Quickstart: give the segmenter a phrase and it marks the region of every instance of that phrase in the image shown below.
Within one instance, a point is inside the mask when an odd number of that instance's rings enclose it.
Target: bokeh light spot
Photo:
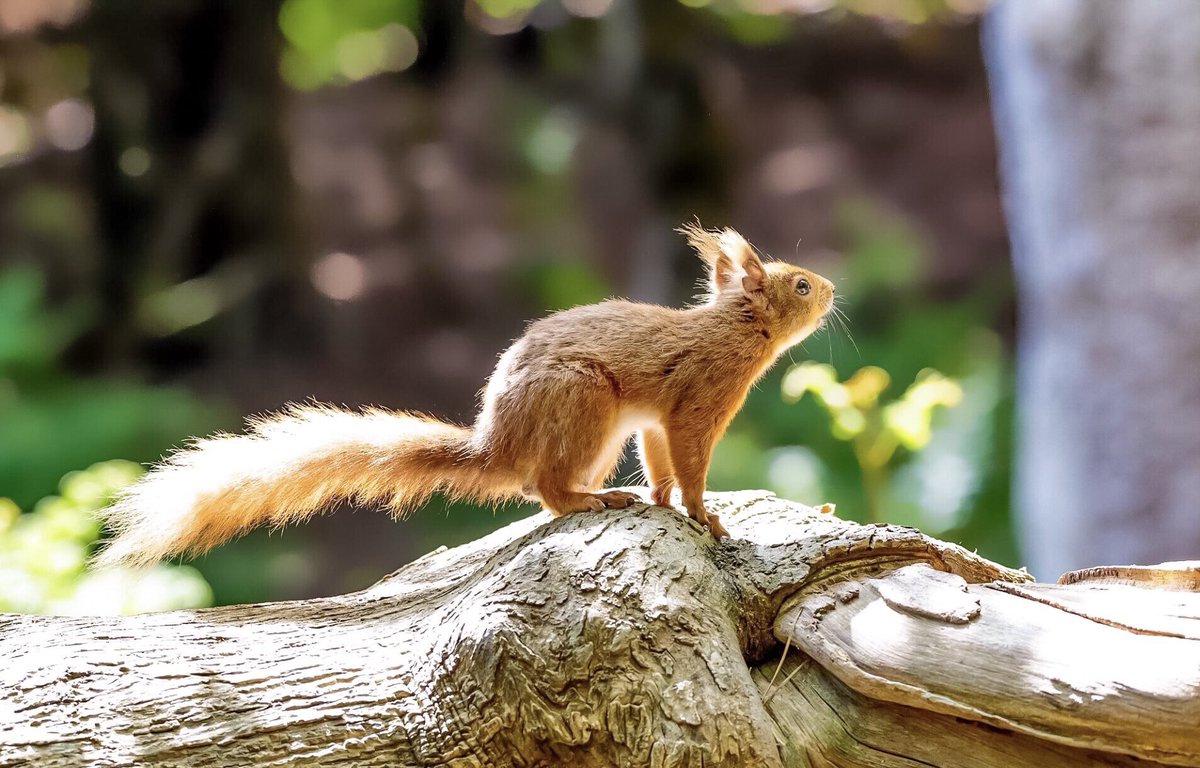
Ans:
[[[314,286],[318,291],[329,298],[340,301],[347,301],[359,297],[366,289],[366,266],[359,257],[341,252],[336,252],[327,255],[318,260],[312,268],[311,279]]]
[[[129,177],[136,178],[144,175],[149,171],[151,164],[151,155],[145,148],[138,146],[126,148],[119,157],[118,164],[121,171]]]
[[[768,190],[778,194],[790,194],[803,192],[818,188],[828,183],[835,177],[837,169],[836,158],[831,150],[822,146],[799,146],[778,151],[767,158],[763,173],[763,181]]]
[[[538,171],[547,174],[556,174],[564,172],[570,164],[579,136],[578,121],[572,113],[564,109],[554,109],[547,113],[527,139],[525,150],[529,161]]]
[[[382,67],[384,71],[398,72],[406,69],[414,64],[419,52],[419,44],[415,34],[406,26],[399,24],[390,24],[380,29],[377,34],[384,40],[385,54]]]
[[[602,16],[610,10],[613,5],[613,0],[563,0],[563,7],[570,13],[575,16],[587,18],[597,18]]]
[[[60,150],[73,151],[83,148],[90,140],[93,134],[95,121],[94,112],[90,105],[78,99],[70,98],[56,103],[47,110],[44,117],[44,124],[47,141]]]
[[[26,153],[30,147],[30,133],[27,117],[19,110],[6,106],[0,106],[0,162],[6,162]]]

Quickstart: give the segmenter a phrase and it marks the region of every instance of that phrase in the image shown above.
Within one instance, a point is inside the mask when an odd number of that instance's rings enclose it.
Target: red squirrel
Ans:
[[[637,432],[639,452],[654,504],[670,507],[672,489],[679,487],[688,514],[718,538],[728,536],[717,515],[706,511],[702,498],[712,451],[755,381],[788,349],[820,327],[834,303],[834,284],[812,272],[782,262],[763,260],[737,232],[689,225],[679,229],[709,269],[709,291],[704,303],[681,309],[617,300],[567,309],[534,322],[501,357],[486,386],[474,427],[462,427],[420,414],[371,408],[358,412],[320,405],[291,406],[281,413],[251,420],[246,435],[219,434],[196,442],[156,465],[102,513],[115,536],[98,556],[99,565],[146,564],[180,553],[200,553],[264,523],[276,526],[302,521],[341,500],[384,505],[399,518],[439,490],[451,497],[490,502],[522,497],[539,501],[554,515],[624,507],[641,500],[632,492],[600,490],[615,469],[630,435]]]

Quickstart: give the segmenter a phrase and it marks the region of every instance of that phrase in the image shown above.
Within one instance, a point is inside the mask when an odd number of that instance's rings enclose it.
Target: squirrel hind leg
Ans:
[[[574,433],[567,429],[564,445],[556,446],[558,450],[545,452],[532,485],[537,496],[548,510],[556,516],[582,511],[599,511],[606,507],[605,501],[596,494],[587,492],[595,489],[584,485],[591,479],[592,467],[597,447],[585,439],[584,430],[578,430]]]
[[[596,362],[578,361],[569,365],[563,364],[551,375],[534,382],[522,392],[522,404],[537,404],[536,418],[520,419],[510,412],[496,428],[502,435],[510,422],[536,424],[537,430],[528,441],[535,449],[527,452],[531,462],[528,484],[547,509],[558,517],[573,512],[629,505],[628,494],[602,494],[594,492],[614,470],[626,443],[627,434],[622,434],[619,422],[620,400],[619,386],[603,366]],[[503,441],[520,445],[520,441],[506,434]]]
[[[537,496],[548,510],[556,516],[582,511],[598,511],[610,506],[628,506],[605,494],[594,493],[601,480],[596,478],[598,464],[604,464],[603,472],[607,474],[615,459],[600,455],[605,442],[603,435],[600,441],[586,439],[585,430],[566,430],[566,443],[544,454],[532,486]]]
[[[618,438],[614,437],[609,439],[608,444],[603,447],[593,464],[591,477],[587,487],[589,491],[602,489],[614,474],[623,455],[627,438]]]

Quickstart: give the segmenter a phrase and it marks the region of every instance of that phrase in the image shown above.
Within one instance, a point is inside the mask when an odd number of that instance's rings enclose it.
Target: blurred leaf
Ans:
[[[997,415],[1005,385],[1001,362],[1002,348],[994,333],[981,330],[975,334],[970,371],[950,398],[962,401],[954,408],[941,413],[928,441],[917,455],[897,471],[889,503],[889,519],[918,526],[931,533],[940,535],[978,517],[979,495],[994,467],[1008,463],[995,460],[1005,456],[998,445]]]
[[[20,509],[12,499],[5,497],[0,497],[0,535],[10,529],[20,513]]]
[[[602,301],[611,295],[608,283],[596,270],[586,263],[574,261],[539,261],[525,266],[518,274],[518,279],[532,301],[551,310],[557,310]]]
[[[419,24],[419,4],[417,0],[284,0],[279,13],[279,25],[289,45],[282,55],[280,66],[285,79],[295,87],[309,89],[337,80],[355,80],[382,72],[402,69],[412,63],[416,56],[417,39],[414,33]]]
[[[793,17],[783,14],[755,14],[739,8],[731,12],[723,13],[723,20],[731,37],[740,42],[751,45],[764,45],[778,42],[786,38],[792,30]]]
[[[962,389],[958,383],[929,368],[921,371],[911,386],[893,402],[881,405],[879,398],[891,381],[887,372],[875,366],[864,366],[843,382],[838,382],[831,366],[806,362],[791,366],[781,384],[785,400],[795,401],[807,392],[811,392],[830,417],[830,430],[834,437],[852,443],[862,477],[870,519],[882,519],[882,509],[889,479],[889,466],[901,445],[910,451],[918,451],[930,441],[933,412],[936,407],[953,407],[961,401]]]
[[[816,393],[825,401],[825,394],[828,390],[841,386],[838,382],[835,369],[830,365],[808,361],[794,365],[787,370],[781,385],[782,391],[785,399],[794,402],[810,391]]]
[[[908,222],[902,217],[889,213],[870,200],[863,198],[850,198],[840,202],[835,213],[842,238],[846,241],[847,268],[846,289],[852,301],[869,293],[883,289],[896,289],[914,285],[924,267],[926,249],[920,237]]]
[[[540,0],[474,0],[480,9],[494,18],[501,19],[507,19],[527,12],[539,4]]]
[[[856,408],[863,409],[874,407],[883,391],[887,389],[891,380],[889,374],[884,370],[876,366],[865,366],[854,373],[845,383],[845,388],[848,392],[850,401]]]
[[[162,565],[145,571],[113,570],[92,573],[86,569],[88,556],[100,533],[100,522],[95,512],[111,501],[115,493],[142,473],[140,466],[126,461],[105,461],[65,475],[60,484],[60,494],[40,499],[32,512],[22,515],[10,499],[0,499],[0,611],[36,613],[104,615],[201,607],[211,604],[211,589],[193,568]]]
[[[99,457],[117,455],[140,461],[157,461],[164,449],[188,435],[206,432],[219,421],[216,410],[201,405],[186,391],[86,380],[64,380],[10,400],[0,400],[0,423],[4,423],[4,440],[0,442],[0,490],[22,505],[28,505],[55,482],[58,477],[74,466],[86,465]]]
[[[568,168],[578,141],[579,129],[575,117],[567,110],[553,109],[548,111],[528,135],[525,144],[525,153],[531,165],[541,173],[550,174],[564,173]]]
[[[41,273],[33,267],[14,267],[0,273],[0,383],[6,375],[13,376],[31,369],[45,369],[53,366],[57,355],[85,326],[85,315],[79,303],[52,312],[43,306],[44,285]]]

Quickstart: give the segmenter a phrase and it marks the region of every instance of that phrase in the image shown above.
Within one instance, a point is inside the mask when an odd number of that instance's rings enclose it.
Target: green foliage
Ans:
[[[500,19],[512,17],[530,10],[539,4],[540,0],[476,0],[478,7],[490,16]]]
[[[207,431],[218,421],[214,410],[203,407],[186,391],[110,380],[72,378],[56,362],[63,349],[87,326],[92,314],[87,306],[78,303],[52,310],[44,304],[41,274],[32,269],[15,269],[0,273],[0,424],[4,425],[4,440],[0,442],[0,488],[20,506],[28,506],[52,488],[65,471],[115,455],[138,461],[154,460],[181,435]]]
[[[536,305],[555,311],[583,304],[595,303],[609,297],[610,293],[607,281],[596,270],[586,263],[573,261],[551,261],[547,260],[528,264],[520,270],[519,281],[532,302]]]
[[[790,32],[789,23],[796,14],[828,12],[845,12],[882,21],[910,25],[919,25],[938,18],[971,16],[979,12],[985,3],[955,2],[948,0],[890,0],[884,3],[877,0],[809,0],[792,8],[784,3],[763,3],[757,0],[677,0],[689,8],[706,9],[723,22],[729,35],[740,42],[753,45],[774,44]]]
[[[695,7],[705,7],[711,10],[724,28],[725,33],[738,42],[750,45],[765,45],[782,41],[792,30],[793,16],[776,13],[765,13],[757,12],[746,4],[735,2],[697,2],[697,0],[685,0],[683,4]]]
[[[835,214],[838,226],[848,246],[847,251],[845,285],[839,290],[852,302],[887,291],[908,289],[918,283],[925,267],[927,248],[909,222],[897,214],[882,209],[867,199],[850,198],[841,201],[836,208]]]
[[[81,314],[79,305],[52,314],[42,311],[43,286],[40,272],[30,267],[18,267],[0,275],[0,371],[34,372],[51,366],[59,353],[75,335],[80,327]]]
[[[850,443],[862,474],[867,517],[872,520],[883,520],[884,494],[890,484],[892,466],[900,447],[912,452],[921,451],[930,441],[934,408],[953,407],[961,402],[963,394],[960,384],[931,369],[921,371],[911,386],[897,399],[884,405],[879,398],[892,382],[887,372],[875,366],[862,367],[844,382],[839,382],[832,365],[806,362],[792,366],[783,377],[782,390],[785,401],[794,402],[810,391],[830,416],[832,436]]]
[[[300,89],[310,89],[332,82],[357,80],[383,72],[403,70],[413,63],[417,54],[417,39],[414,31],[418,28],[419,4],[416,0],[284,0],[279,13],[279,25],[288,43],[281,59],[281,72],[290,84]]]
[[[95,512],[109,502],[116,491],[138,477],[142,471],[138,465],[124,461],[106,461],[62,477],[58,494],[40,500],[31,512],[23,515],[14,501],[0,497],[0,611],[55,614],[121,614],[201,607],[211,604],[212,594],[202,577],[190,567],[160,565],[142,572],[119,570],[100,572],[86,570],[88,556],[100,533],[100,523]]]

